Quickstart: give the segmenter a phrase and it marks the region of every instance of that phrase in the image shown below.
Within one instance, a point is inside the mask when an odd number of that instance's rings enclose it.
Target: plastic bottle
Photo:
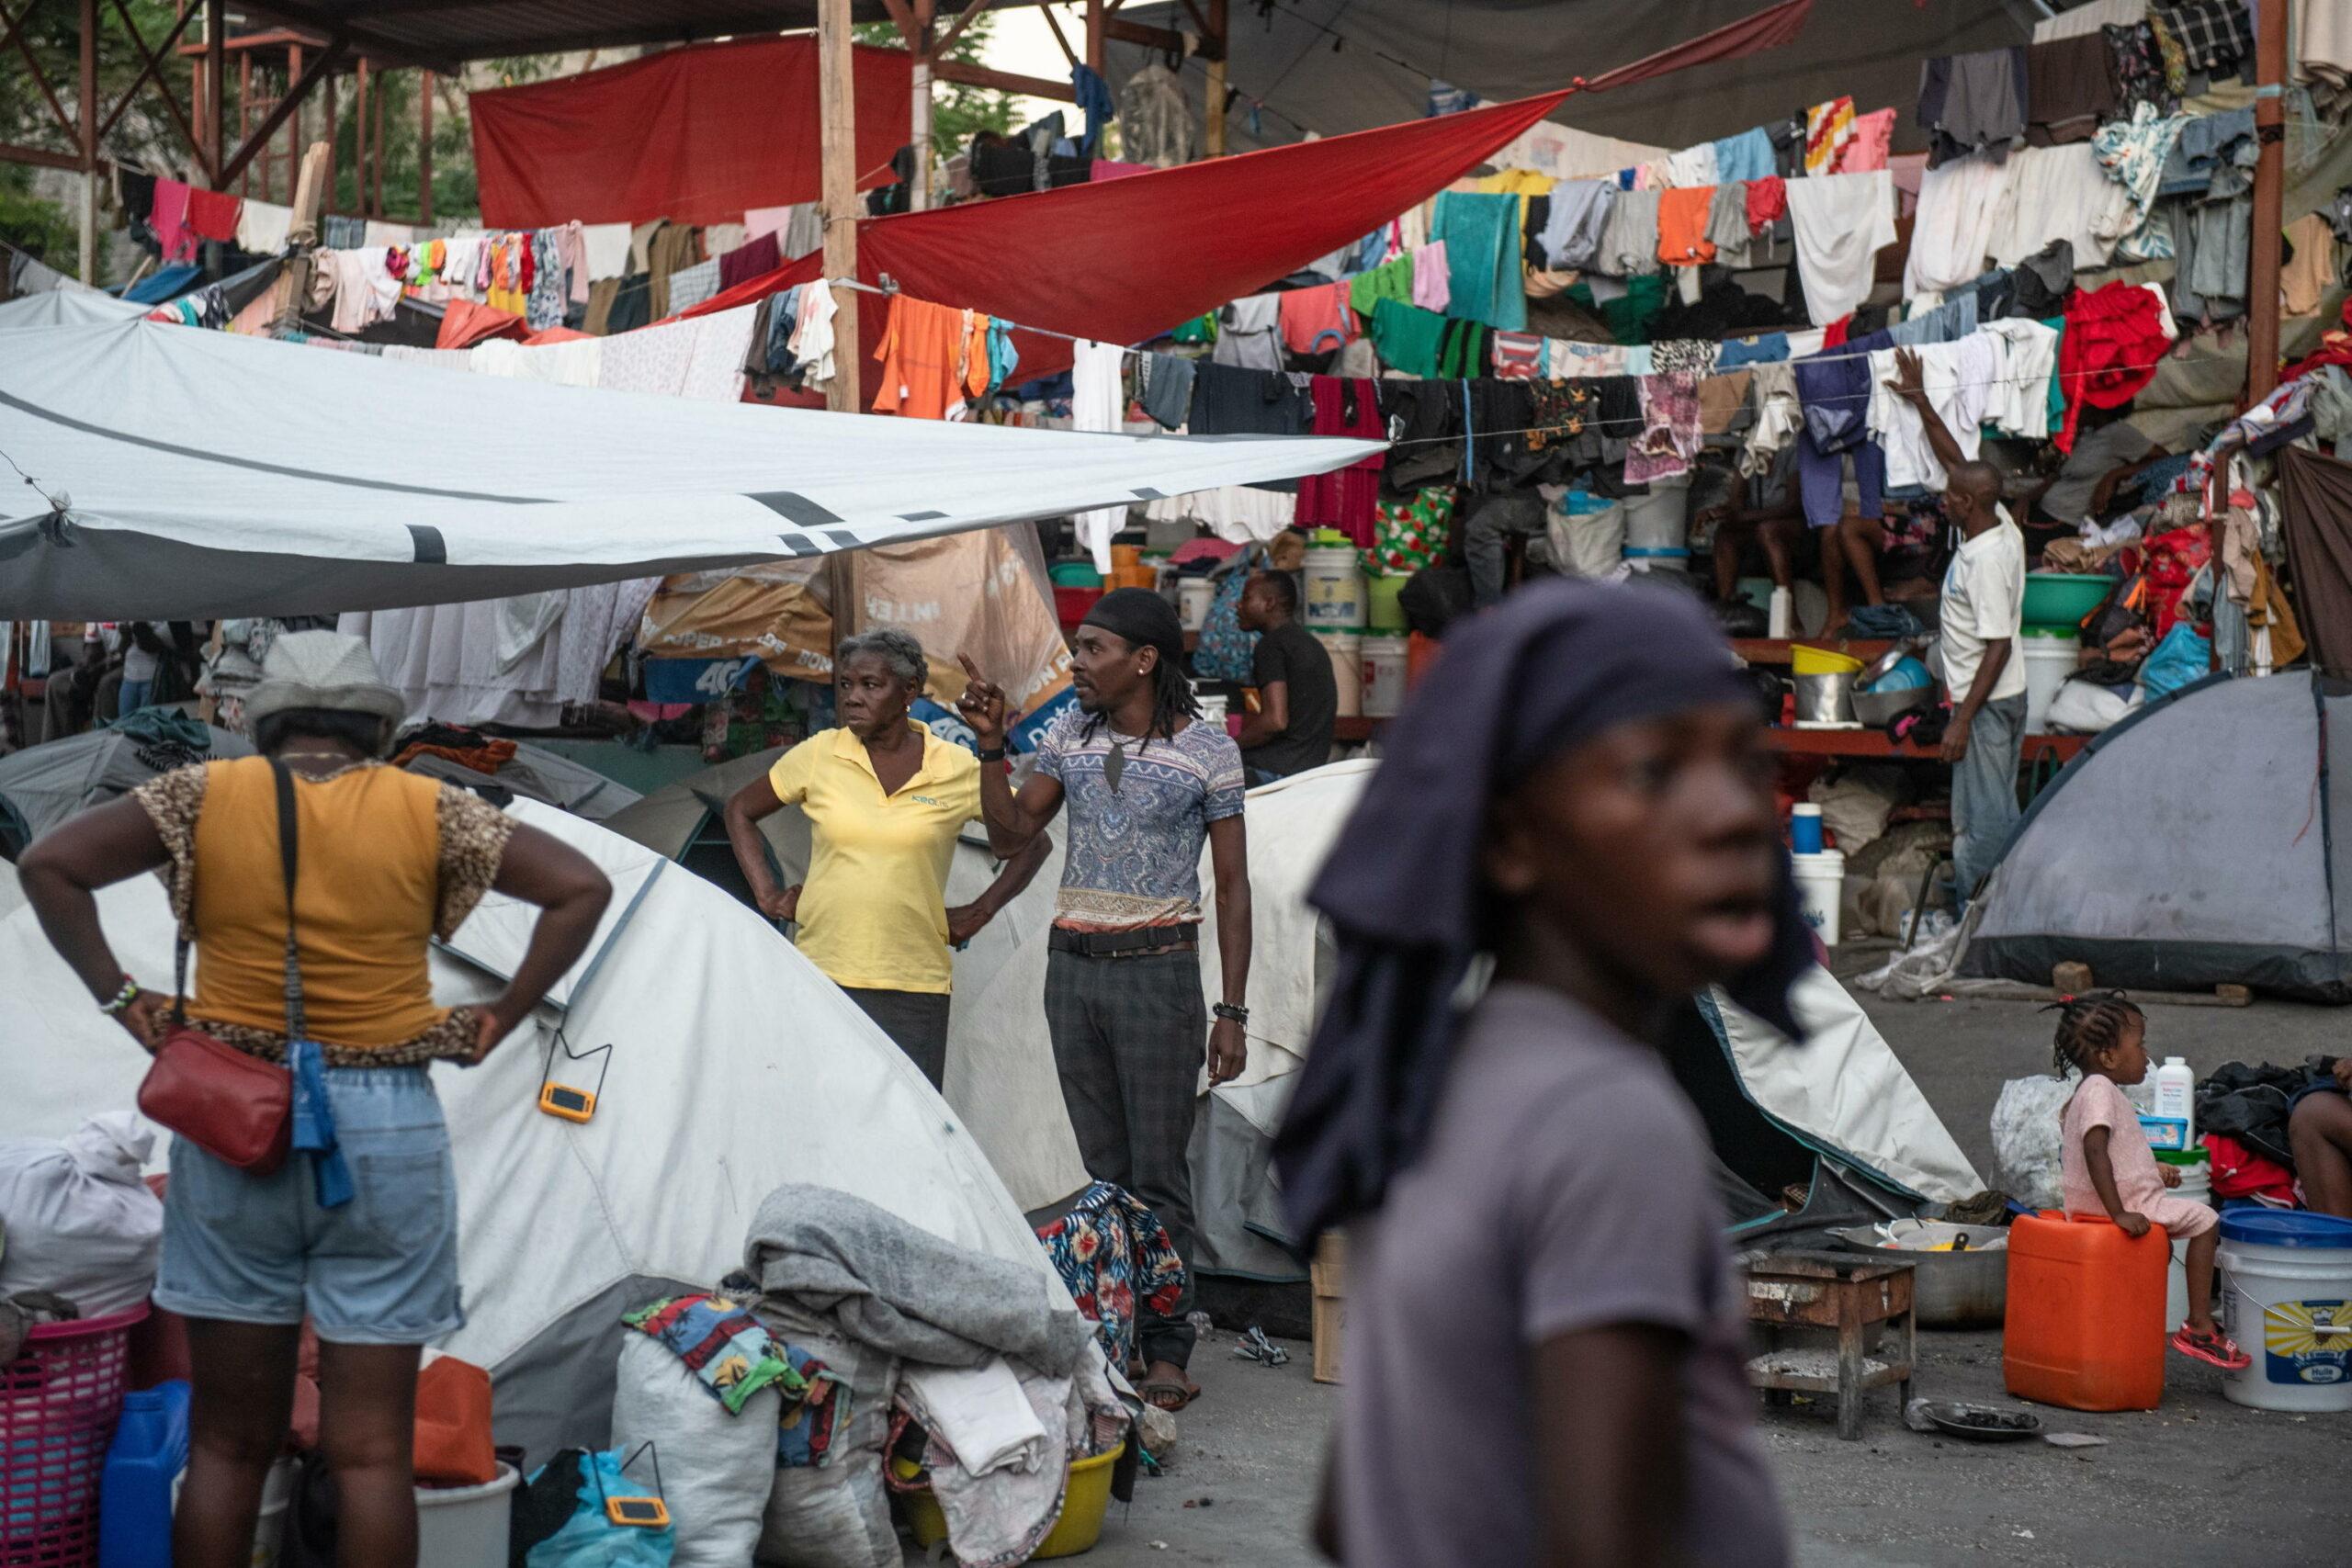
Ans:
[[[1768,637],[1785,640],[1793,635],[1793,604],[1792,589],[1775,586],[1770,595],[1768,614]]]
[[[2195,1147],[2194,1109],[2195,1074],[2181,1056],[2170,1055],[2152,1077],[2154,1086],[2153,1114],[2157,1117],[2178,1121],[2185,1124],[2182,1147]]]
[[[97,1568],[170,1568],[173,1486],[187,1461],[190,1384],[175,1379],[124,1396],[120,1417],[107,1455],[101,1478]]]

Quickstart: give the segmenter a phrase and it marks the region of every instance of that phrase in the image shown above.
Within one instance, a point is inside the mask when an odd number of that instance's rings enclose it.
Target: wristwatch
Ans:
[[[1002,744],[990,748],[979,748],[977,752],[978,760],[983,762],[994,762],[1002,761],[1007,754],[1007,750]]]

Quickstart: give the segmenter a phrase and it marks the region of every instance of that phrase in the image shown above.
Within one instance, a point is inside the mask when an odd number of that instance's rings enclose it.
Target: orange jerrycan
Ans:
[[[2161,1226],[2133,1239],[2107,1218],[2047,1212],[2020,1217],[2010,1226],[2004,1351],[2005,1384],[2012,1395],[2045,1404],[2094,1412],[2154,1409],[2164,1394],[2165,1340],[2165,1314],[2170,1245]]]

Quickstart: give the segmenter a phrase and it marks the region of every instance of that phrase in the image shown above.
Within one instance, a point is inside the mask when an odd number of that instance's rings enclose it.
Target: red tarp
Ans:
[[[804,36],[692,46],[560,80],[473,93],[469,97],[481,215],[491,228],[515,229],[663,218],[694,225],[740,221],[747,209],[813,200],[820,195],[819,82],[815,39]],[[904,51],[859,47],[854,51],[857,164],[862,189],[890,183],[889,161],[908,138],[912,62]]]
[[[1123,344],[1142,343],[1227,301],[1254,293],[1376,228],[1468,172],[1575,93],[1629,85],[1690,66],[1747,56],[1792,42],[1807,20],[1814,0],[1791,0],[1561,91],[1467,111],[1100,182],[923,212],[865,220],[858,224],[859,278],[877,284],[885,275],[912,297],[987,312],[1015,323]],[[698,316],[822,276],[821,252],[736,287],[685,313]],[[1070,346],[1060,339],[1016,333],[1022,377],[1052,373],[1070,364]],[[872,295],[859,297],[862,343],[879,343],[887,302]]]

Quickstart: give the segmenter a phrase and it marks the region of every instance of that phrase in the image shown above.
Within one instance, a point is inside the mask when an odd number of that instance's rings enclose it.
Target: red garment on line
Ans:
[[[1387,457],[1385,448],[1358,463],[1336,471],[1301,479],[1293,523],[1299,528],[1331,527],[1345,533],[1358,548],[1369,548],[1373,542],[1382,472]],[[1375,381],[1315,376],[1308,384],[1316,413],[1311,434],[1385,441],[1387,431],[1378,405]]]
[[[1780,175],[1771,175],[1748,182],[1746,188],[1746,215],[1750,235],[1759,232],[1770,223],[1787,215],[1785,181]]]
[[[190,187],[186,227],[206,239],[226,242],[234,241],[242,214],[243,199],[234,194]]]
[[[2083,405],[2114,409],[2133,398],[2154,379],[2156,364],[2172,342],[2163,330],[2164,310],[2154,293],[2144,287],[2116,281],[2092,291],[2077,290],[2069,298],[2060,345],[2059,372],[2066,400],[2064,422],[2053,438],[2061,452],[2072,452]]]

